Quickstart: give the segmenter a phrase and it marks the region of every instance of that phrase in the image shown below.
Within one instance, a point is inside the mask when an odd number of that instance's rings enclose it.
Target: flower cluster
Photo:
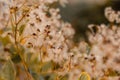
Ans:
[[[90,55],[94,56],[94,64],[92,64],[93,69],[92,71],[92,67],[90,72],[91,74],[91,76],[98,77],[99,79],[103,79],[104,78],[106,80],[118,80],[120,74],[120,70],[119,65],[120,67],[120,62],[118,61],[120,61],[119,57],[120,57],[120,29],[119,22],[120,24],[119,19],[120,19],[119,16],[119,11],[117,12],[113,10],[111,10],[113,9],[109,7],[105,9],[105,15],[108,19],[111,22],[117,21],[115,22],[118,24],[109,23],[111,24],[105,25],[106,24],[96,25],[92,25],[94,24],[89,25],[90,31],[91,29],[92,34],[89,34],[89,39],[91,47],[90,54]],[[113,76],[115,77],[110,77]],[[115,78],[118,77],[117,79]]]
[[[44,57],[44,60],[51,60],[53,59],[55,61],[59,62],[64,59],[62,58],[67,58],[67,52],[69,48],[69,45],[71,45],[71,39],[72,39],[74,34],[74,30],[73,30],[71,25],[68,23],[66,23],[61,20],[61,16],[59,15],[59,11],[60,11],[57,7],[56,9],[54,8],[50,8],[50,10],[47,6],[43,5],[45,3],[41,3],[38,7],[34,9],[28,14],[29,16],[27,17],[29,21],[26,24],[26,26],[22,37],[23,37],[25,41],[24,45],[30,47],[34,48],[34,50],[38,48],[40,48],[38,49],[42,51],[40,52],[45,52],[42,54],[45,54],[49,57],[46,59]],[[41,6],[42,5],[44,6]]]
[[[72,48],[71,48],[69,53],[71,56],[71,72],[69,72],[70,78],[70,80],[74,79],[72,78],[76,79],[78,78],[81,71],[85,71],[89,73],[91,77],[91,79],[106,80],[119,80],[120,72],[120,58],[119,60],[120,54],[120,30],[119,21],[120,17],[119,19],[117,16],[116,23],[116,24],[111,23],[106,25],[107,24],[96,25],[92,24],[88,26],[90,31],[87,32],[89,41],[89,43],[87,43],[83,41],[81,42],[77,45]],[[113,16],[111,12],[110,14],[107,14],[106,17],[110,15]],[[105,10],[105,13],[107,13],[106,11],[107,7]],[[118,14],[116,14],[116,16],[120,15]],[[113,11],[115,12],[114,9]]]
[[[101,77],[105,76],[105,77],[107,76],[106,80],[109,80],[110,75],[111,76],[115,76],[119,75],[120,69],[119,70],[120,62],[119,64],[120,48],[120,27],[116,25],[107,25],[103,24],[99,26],[97,25],[92,25],[88,26],[90,27],[90,29],[94,27],[96,27],[98,31],[96,31],[98,32],[94,34],[96,35],[90,35],[89,38],[90,42],[92,46],[92,48],[90,52],[90,54],[94,55],[95,62],[93,68],[94,66],[94,73],[90,73],[93,75],[93,74],[100,78]],[[116,80],[118,79],[114,79],[114,77],[112,79]],[[116,66],[113,66],[114,65]]]
[[[110,7],[109,7],[105,9],[105,15],[107,19],[111,22],[113,22],[120,23],[120,11],[115,11]]]
[[[106,17],[111,23],[107,25],[103,24],[99,25],[89,25],[90,32],[88,32],[88,35],[89,43],[82,41],[78,43],[77,44],[73,42],[73,37],[75,32],[71,25],[67,22],[65,22],[61,20],[60,9],[52,6],[57,2],[60,2],[64,7],[64,3],[67,3],[67,0],[1,0],[0,3],[0,59],[0,80],[10,80],[8,79],[15,80],[48,80],[46,79],[55,80],[64,80],[62,79],[69,80],[76,80],[80,77],[80,73],[84,71],[85,72],[89,73],[92,80],[118,80],[120,75],[120,44],[120,13],[119,11],[115,11],[111,8],[110,7],[105,9],[105,15]],[[115,22],[118,24],[113,24],[113,22]]]

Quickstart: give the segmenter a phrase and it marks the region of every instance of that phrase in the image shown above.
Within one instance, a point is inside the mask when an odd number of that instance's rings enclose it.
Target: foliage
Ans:
[[[88,36],[90,45],[84,41],[80,42],[77,44],[73,42],[73,40],[74,30],[70,24],[61,20],[61,17],[59,13],[60,9],[50,6],[52,5],[58,1],[62,4],[66,3],[66,1],[64,0],[12,0],[6,1],[8,0],[2,0],[0,3],[2,6],[0,11],[2,11],[0,14],[0,22],[1,20],[0,27],[0,80],[74,80],[85,80],[96,79],[100,79],[107,78],[105,79],[113,78],[111,79],[117,80],[120,75],[120,71],[119,67],[120,63],[119,56],[120,50],[120,31],[119,22],[120,24],[119,17],[119,12],[115,13],[113,9],[111,8],[107,8],[105,14],[107,18],[111,23],[108,25],[90,25],[89,27],[91,31]],[[114,22],[118,23],[115,25],[112,23]],[[114,67],[110,64],[113,64],[117,66],[114,66]],[[118,77],[116,78],[114,79],[114,77]],[[105,48],[108,47],[110,48]]]
[[[90,76],[85,72],[82,72],[80,76],[79,80],[90,80]]]

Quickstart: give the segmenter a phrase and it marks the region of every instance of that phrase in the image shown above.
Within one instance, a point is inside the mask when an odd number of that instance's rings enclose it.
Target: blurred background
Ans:
[[[69,0],[69,4],[68,4],[64,7],[62,7],[60,6],[62,18],[63,20],[71,23],[76,32],[75,36],[74,37],[74,41],[76,42],[84,40],[88,41],[88,40],[85,33],[86,33],[87,28],[89,24],[101,24],[103,23],[107,24],[108,22],[104,15],[104,12],[105,8],[110,6],[115,10],[120,10],[120,0]]]

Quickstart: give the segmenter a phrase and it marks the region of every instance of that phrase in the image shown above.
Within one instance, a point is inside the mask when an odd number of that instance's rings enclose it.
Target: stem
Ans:
[[[41,49],[42,47],[40,49],[40,56],[41,64],[43,62],[42,57],[42,53]]]
[[[16,25],[17,25],[23,20],[27,13],[23,15],[18,21],[17,23],[16,21]]]
[[[25,61],[20,52],[20,50],[17,43],[16,44],[16,48],[20,57],[22,61],[22,63],[24,67],[26,74],[28,78],[26,79],[30,80],[34,80],[33,79],[29,72],[28,73],[28,68]]]
[[[68,69],[70,72],[71,68],[71,55],[70,58],[68,65]]]
[[[16,23],[17,22],[16,19],[17,21],[16,10],[14,14],[15,18],[15,32],[14,30],[15,35],[14,33],[15,39],[15,44],[17,44],[17,27],[18,27]]]
[[[15,20],[15,31],[13,31],[14,33],[15,43],[18,55],[19,55],[22,61],[22,63],[24,67],[26,73],[27,79],[28,80],[33,80],[33,79],[29,72],[28,73],[28,68],[24,59],[22,56],[21,51],[18,44],[17,39],[17,31],[19,22],[20,22],[24,19],[25,15],[23,15],[23,16],[17,23],[17,19],[16,10],[14,14]]]

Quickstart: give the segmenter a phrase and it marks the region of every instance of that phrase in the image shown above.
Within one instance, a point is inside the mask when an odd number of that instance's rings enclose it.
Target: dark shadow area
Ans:
[[[101,5],[97,5],[95,4],[91,5],[88,3],[80,3],[76,5],[69,5],[69,3],[66,7],[62,8],[64,7],[61,7],[61,11],[62,19],[65,21],[67,21],[71,23],[76,32],[75,36],[74,37],[74,41],[77,42],[81,40],[85,40],[88,41],[86,34],[86,31],[89,24],[99,24],[103,23],[107,24],[108,22],[104,15],[104,12],[105,8],[110,6],[115,10],[120,10],[120,0],[107,0],[109,1],[105,1],[107,2]]]

